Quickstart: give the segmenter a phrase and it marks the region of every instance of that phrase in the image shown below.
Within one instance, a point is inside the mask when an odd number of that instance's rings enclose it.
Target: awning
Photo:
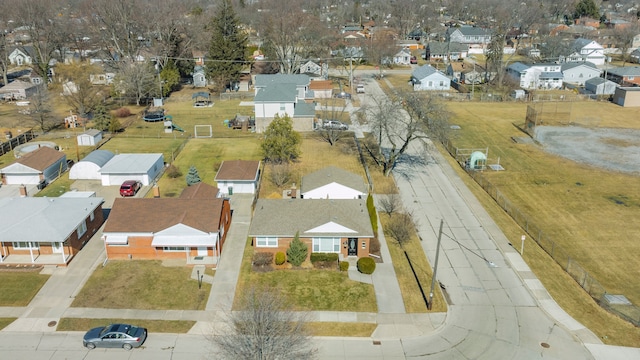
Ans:
[[[124,235],[108,235],[107,237],[106,235],[105,243],[107,244],[126,245],[128,242],[128,236]]]
[[[180,247],[215,247],[217,240],[217,235],[191,236],[166,236],[160,235],[158,236],[154,236],[151,245],[155,247],[173,246]]]

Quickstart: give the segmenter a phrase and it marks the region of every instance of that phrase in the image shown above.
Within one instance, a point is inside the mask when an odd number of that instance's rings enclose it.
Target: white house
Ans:
[[[95,150],[73,165],[69,173],[69,179],[101,180],[101,176],[100,171],[104,165],[108,163],[114,156],[113,152],[106,150]]]
[[[330,166],[304,176],[302,179],[301,190],[301,197],[305,199],[360,199],[366,197],[368,188],[362,176],[357,175],[342,169],[332,166]]]
[[[27,46],[23,47],[19,47],[14,49],[8,56],[10,64],[18,66],[27,65],[32,65],[35,52],[31,46]]]
[[[221,193],[225,193],[232,196],[235,193],[242,193],[255,194],[257,190],[260,177],[260,161],[240,160],[233,160],[231,161],[223,161],[215,177],[216,183]]]
[[[164,166],[163,154],[159,153],[153,153],[151,154],[122,154],[116,155],[111,159],[100,169],[101,181],[103,186],[121,185],[126,180],[139,180],[144,185],[148,185],[152,183],[161,172]]]
[[[604,48],[597,42],[589,39],[581,38],[577,38],[573,43],[571,48],[572,52],[568,56],[559,58],[561,62],[590,62],[596,65],[604,65],[606,58],[604,54]]]
[[[310,81],[308,75],[292,74],[277,74],[273,75],[257,75],[255,79],[255,89],[256,93],[254,98],[255,126],[256,132],[261,133],[267,128],[276,115],[280,117],[289,116],[293,121],[293,129],[296,131],[312,131],[315,115],[315,109],[313,104],[305,102],[306,96],[313,97],[313,92],[309,90]]]
[[[433,90],[446,91],[450,89],[450,84],[451,80],[444,74],[428,64],[415,69],[412,73],[411,80],[410,80],[413,85],[414,91]]]
[[[94,146],[98,144],[102,139],[102,131],[95,129],[90,129],[77,136],[77,142],[79,146]]]
[[[614,95],[615,91],[618,86],[615,82],[608,80],[603,79],[605,78],[600,77],[596,77],[585,81],[585,89],[588,93],[598,95]]]
[[[516,62],[508,66],[506,70],[507,74],[513,78],[514,80],[519,82],[521,88],[526,89],[558,89],[563,87],[563,77],[560,64],[552,63],[541,63],[528,65],[520,62]]]
[[[299,73],[302,74],[308,75],[310,78],[324,80],[328,79],[328,63],[324,62],[318,63],[310,60],[300,65]]]
[[[394,64],[403,65],[410,65],[411,55],[410,51],[407,49],[403,49],[396,53],[393,57],[393,62]]]
[[[563,82],[577,85],[584,86],[586,81],[592,78],[599,77],[603,70],[598,69],[593,63],[587,62],[573,62],[571,63],[565,63],[561,65],[561,69],[563,76]]]
[[[447,29],[446,35],[448,42],[455,42],[468,45],[468,54],[482,54],[488,43],[490,43],[491,37],[490,31],[474,26],[462,26],[460,27],[451,27]]]

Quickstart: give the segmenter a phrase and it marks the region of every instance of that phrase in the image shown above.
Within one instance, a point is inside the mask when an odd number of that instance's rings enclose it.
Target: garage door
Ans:
[[[129,180],[137,180],[142,182],[142,181],[144,177],[143,175],[104,175],[103,178],[103,185],[108,186],[121,185],[124,181]]]
[[[29,184],[37,184],[41,181],[39,175],[6,175],[6,184],[12,185]]]

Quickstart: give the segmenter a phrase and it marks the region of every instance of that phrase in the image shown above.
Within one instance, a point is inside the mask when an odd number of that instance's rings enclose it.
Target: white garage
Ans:
[[[77,163],[72,166],[69,175],[69,179],[80,180],[101,180],[101,176],[100,172],[101,168],[111,160],[114,156],[113,152],[106,150],[95,150]]]
[[[215,179],[217,186],[223,194],[233,195],[235,193],[242,193],[255,194],[257,189],[260,175],[260,161],[242,160],[233,160],[229,161],[223,161],[216,175]]]
[[[135,180],[139,181],[144,185],[150,185],[162,171],[164,166],[164,161],[163,154],[158,153],[152,154],[119,154],[110,159],[100,170],[102,185],[105,186],[120,185],[127,180]]]
[[[102,131],[95,129],[90,129],[85,132],[77,136],[77,142],[79,146],[94,146],[98,144],[102,139]]]

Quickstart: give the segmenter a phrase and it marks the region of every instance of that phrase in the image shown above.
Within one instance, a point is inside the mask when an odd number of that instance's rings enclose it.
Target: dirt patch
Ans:
[[[546,126],[537,126],[535,132],[535,138],[547,152],[555,154],[577,162],[613,171],[631,174],[640,175],[640,130],[630,129],[620,129],[600,128],[594,129],[571,126],[566,127]]]

